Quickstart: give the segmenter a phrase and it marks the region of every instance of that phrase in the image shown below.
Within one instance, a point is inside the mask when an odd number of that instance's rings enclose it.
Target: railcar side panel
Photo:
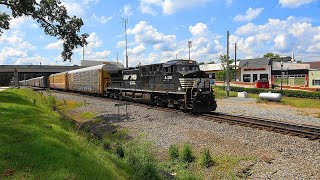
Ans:
[[[54,89],[67,90],[68,90],[68,83],[67,74],[69,73],[65,72],[61,72],[63,73],[59,73],[51,75],[50,74],[49,81],[50,81],[49,84],[50,88]]]

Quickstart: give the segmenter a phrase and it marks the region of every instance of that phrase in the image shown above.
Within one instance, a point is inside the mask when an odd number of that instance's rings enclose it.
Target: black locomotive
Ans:
[[[204,72],[199,70],[199,67],[196,61],[188,60],[172,60],[165,63],[154,64],[141,66],[135,68],[112,71],[110,71],[110,84],[106,85],[105,94],[111,98],[127,100],[162,106],[166,106],[190,111],[194,113],[204,113],[214,111],[217,106],[213,92],[211,88],[208,75]]]

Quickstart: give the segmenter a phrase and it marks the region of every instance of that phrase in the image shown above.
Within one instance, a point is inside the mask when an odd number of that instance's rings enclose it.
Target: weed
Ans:
[[[181,157],[180,157],[182,162],[186,162],[189,163],[193,162],[194,158],[195,159],[193,155],[192,154],[192,149],[190,144],[184,144],[184,145],[183,149],[181,153]]]
[[[177,146],[175,145],[170,145],[169,150],[169,156],[171,160],[177,160],[179,157],[179,150]]]
[[[212,158],[208,149],[205,149],[200,155],[199,159],[199,163],[201,167],[203,167],[207,168],[213,165],[214,162],[213,162]]]
[[[48,104],[51,109],[55,111],[56,109],[57,101],[55,97],[51,95],[49,95],[48,98]]]

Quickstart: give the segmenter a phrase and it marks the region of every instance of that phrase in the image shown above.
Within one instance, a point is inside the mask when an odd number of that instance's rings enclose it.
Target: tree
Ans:
[[[280,58],[280,55],[272,53],[267,53],[262,56],[265,58]]]
[[[207,64],[215,64],[215,61],[211,61]]]
[[[200,63],[197,64],[199,65],[204,65],[205,63],[204,62],[200,62]]]
[[[221,65],[223,69],[223,71],[219,72],[217,72],[216,77],[216,79],[220,81],[224,81],[226,80],[227,68],[227,55],[220,55],[220,58],[219,58],[221,62]],[[236,72],[234,68],[234,65],[232,65],[234,61],[233,59],[229,59],[229,74],[230,80],[235,79],[232,77],[234,77]]]
[[[61,55],[64,61],[70,60],[71,62],[72,50],[79,46],[83,46],[87,44],[85,39],[89,36],[86,33],[81,35],[78,34],[83,23],[82,19],[78,18],[75,16],[72,17],[68,16],[66,8],[61,4],[60,0],[39,0],[41,1],[33,0],[0,0],[0,5],[4,5],[13,12],[10,14],[0,12],[0,36],[3,32],[3,30],[8,30],[10,27],[10,21],[12,17],[15,18],[25,16],[30,16],[40,24],[40,27],[44,29],[45,34],[57,37],[58,39],[63,41],[63,51]]]

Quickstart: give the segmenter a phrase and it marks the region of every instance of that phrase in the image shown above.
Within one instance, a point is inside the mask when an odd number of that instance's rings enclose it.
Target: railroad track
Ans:
[[[228,123],[232,125],[239,125],[247,127],[256,128],[261,130],[272,131],[274,132],[292,136],[297,136],[303,138],[307,138],[310,140],[320,140],[320,127],[318,126],[304,125],[285,122],[278,121],[269,119],[258,118],[254,117],[243,116],[239,116],[227,114],[213,112],[209,114],[205,114],[201,115],[212,120],[220,122],[224,122]]]
[[[256,128],[262,130],[270,131],[281,134],[293,136],[297,136],[303,138],[307,138],[310,140],[320,140],[320,127],[318,126],[307,125],[297,124],[268,119],[254,117],[235,115],[221,113],[213,112],[209,114],[194,115],[197,117],[205,117],[206,120],[211,120],[219,122],[223,122],[227,123],[231,125],[238,125],[247,127]],[[157,106],[153,106],[139,103],[135,102],[130,102],[130,104],[137,106],[141,106],[158,110],[165,112],[184,112],[184,111],[171,108]],[[118,103],[123,101],[120,100],[101,98],[106,101]],[[75,94],[80,95],[72,92],[62,92],[64,93]],[[102,99],[99,97],[94,97],[90,95],[90,97]],[[62,91],[55,91],[60,93]],[[86,94],[81,94],[84,95]]]

